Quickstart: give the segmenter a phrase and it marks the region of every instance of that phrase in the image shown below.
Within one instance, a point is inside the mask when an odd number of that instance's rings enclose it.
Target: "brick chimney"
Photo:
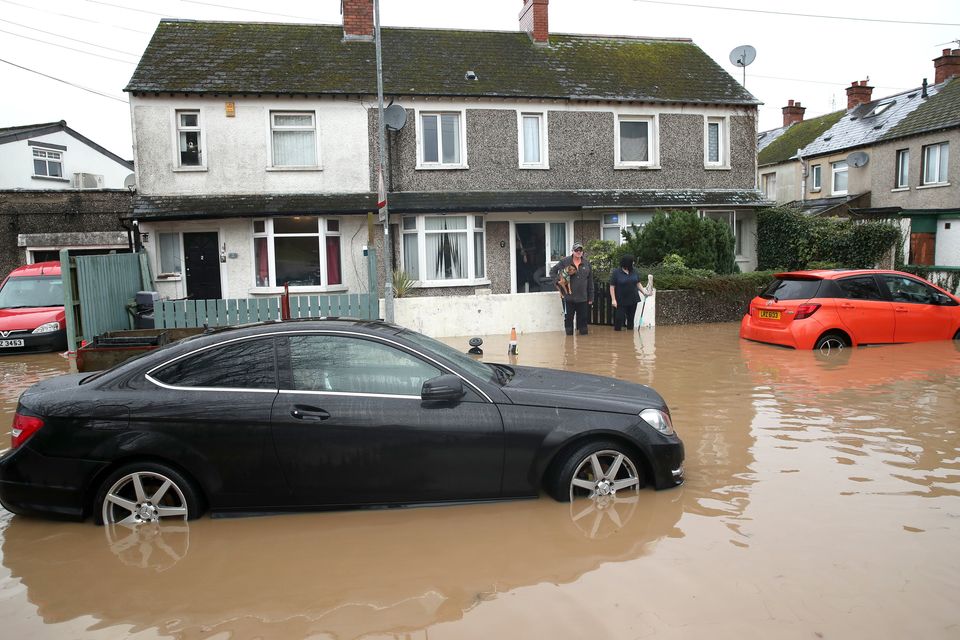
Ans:
[[[871,101],[873,87],[867,85],[867,80],[858,81],[852,82],[851,86],[846,88],[848,103],[847,109],[851,109],[860,104],[866,103]]]
[[[373,0],[341,0],[341,10],[343,17],[344,40],[371,40],[374,36]]]
[[[935,68],[935,83],[939,83],[951,77],[960,75],[960,49],[944,49],[941,56],[933,60]]]
[[[524,5],[519,17],[520,30],[527,32],[535,43],[547,44],[549,39],[548,18],[548,4],[549,0],[523,0]]]
[[[800,102],[795,102],[791,98],[786,106],[782,108],[783,118],[783,126],[785,127],[797,122],[803,121],[806,108],[801,106]]]

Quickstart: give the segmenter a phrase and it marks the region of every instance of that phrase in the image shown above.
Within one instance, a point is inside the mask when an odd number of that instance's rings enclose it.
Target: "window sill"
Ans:
[[[322,171],[322,166],[298,166],[294,167],[274,166],[269,166],[265,168],[266,171],[271,172],[317,172]]]
[[[518,169],[523,170],[549,170],[550,166],[541,164],[536,165],[530,164],[527,165],[523,164],[518,165]]]
[[[30,177],[35,180],[58,182],[67,183],[71,182],[71,179],[61,177],[49,176],[34,175]]]
[[[923,189],[931,189],[935,188],[948,187],[952,185],[948,182],[943,182],[941,183],[935,183],[919,185],[917,188],[918,190]]]
[[[662,166],[654,164],[639,165],[621,164],[615,164],[614,169],[617,170],[634,170],[638,171],[651,170],[660,170]]]
[[[177,167],[173,168],[173,172],[178,173],[206,172],[208,167],[202,166],[195,167],[189,166],[185,167]]]
[[[832,192],[830,197],[839,196],[844,196],[848,195],[848,191],[835,191],[833,192]]]
[[[330,286],[290,286],[289,290],[291,294],[336,294],[348,292],[349,288],[343,285],[334,285]],[[261,295],[276,295],[284,293],[284,287],[253,287],[248,290],[249,294],[254,296]]]
[[[415,170],[437,171],[438,170],[465,170],[470,168],[467,164],[457,164],[441,165],[439,164],[435,165],[431,164],[427,165],[419,164],[415,168]]]
[[[891,193],[900,192],[908,192],[910,189],[910,187],[899,187],[891,189]]]
[[[158,274],[155,278],[156,281],[161,282],[179,282],[182,278],[181,274],[177,273],[171,273],[169,274]]]
[[[727,165],[706,165],[705,163],[704,168],[706,170],[731,170],[731,166]]]
[[[812,193],[819,193],[821,192],[821,188],[814,188],[809,191]]]
[[[426,281],[417,281],[412,288],[442,288],[455,287],[478,286],[485,286],[490,285],[489,279],[460,279],[456,280]]]

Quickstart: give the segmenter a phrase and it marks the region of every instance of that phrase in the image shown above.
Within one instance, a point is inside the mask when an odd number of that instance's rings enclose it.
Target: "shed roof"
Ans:
[[[381,29],[384,91],[391,96],[435,96],[700,103],[758,105],[759,101],[690,40],[551,34],[549,44],[534,43],[525,32],[506,32],[401,28]],[[158,93],[318,95],[369,94],[376,93],[375,46],[372,41],[344,39],[341,25],[322,25],[161,20],[125,91],[137,93]],[[466,71],[474,71],[477,80],[466,79]]]

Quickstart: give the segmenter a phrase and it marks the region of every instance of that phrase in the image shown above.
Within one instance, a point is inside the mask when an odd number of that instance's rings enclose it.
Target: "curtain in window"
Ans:
[[[179,237],[179,233],[160,233],[158,236],[160,263],[160,269],[161,273],[181,273],[180,246]]]
[[[540,155],[540,120],[539,116],[523,116],[523,162],[533,164],[541,162]]]
[[[438,137],[437,116],[433,115],[425,115],[422,119],[423,155],[423,162],[428,163],[434,163],[439,162],[438,149]]]
[[[426,231],[425,240],[426,244],[427,278],[432,280],[459,279],[467,277],[467,248],[466,217],[462,216],[438,217],[425,219]]]
[[[256,286],[261,287],[269,286],[269,272],[268,253],[267,238],[255,238],[255,276]]]
[[[648,161],[648,123],[636,121],[622,121],[620,124],[620,160],[626,162],[644,162]]]
[[[459,114],[441,114],[441,121],[442,147],[443,159],[443,163],[447,163],[456,164],[460,162],[459,128]]]
[[[336,236],[326,237],[326,255],[328,284],[333,285],[342,284],[341,271],[340,237]]]
[[[481,278],[485,276],[484,263],[484,232],[475,229],[474,234],[474,276],[477,278]]]
[[[311,131],[273,131],[273,166],[317,166],[316,154],[315,132]]]
[[[566,225],[563,223],[550,223],[551,261],[558,261],[564,257],[568,248],[566,238]]]
[[[720,124],[715,122],[713,123],[708,123],[708,162],[719,162],[720,160],[719,144],[720,132]]]

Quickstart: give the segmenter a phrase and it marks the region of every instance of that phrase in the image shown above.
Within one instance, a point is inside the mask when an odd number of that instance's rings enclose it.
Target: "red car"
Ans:
[[[0,354],[42,351],[61,351],[66,349],[64,296],[59,262],[43,262],[16,268],[0,283]]]
[[[741,322],[740,338],[800,349],[828,350],[867,344],[897,343],[952,339],[960,341],[960,298],[914,275],[896,271],[863,269],[799,271],[775,274],[775,279],[760,295],[752,300]]]

